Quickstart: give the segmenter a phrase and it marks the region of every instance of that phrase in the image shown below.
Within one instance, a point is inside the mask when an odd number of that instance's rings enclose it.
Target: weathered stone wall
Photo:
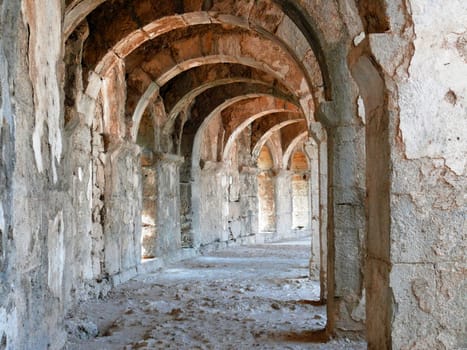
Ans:
[[[466,215],[465,190],[467,185],[466,150],[467,141],[463,131],[467,130],[466,107],[467,86],[460,77],[467,74],[466,39],[467,4],[463,1],[454,1],[444,4],[420,0],[410,0],[402,8],[388,3],[388,12],[391,28],[391,33],[370,36],[371,48],[381,66],[388,81],[390,120],[389,138],[391,146],[392,179],[390,191],[391,225],[390,256],[392,268],[389,274],[389,286],[392,292],[393,304],[393,314],[390,326],[392,347],[396,349],[459,349],[467,346],[465,319],[467,307],[465,299],[467,267],[465,263],[466,239]]]
[[[292,225],[294,229],[308,229],[310,226],[310,195],[308,178],[308,174],[296,174],[292,176],[292,206],[293,212]]]
[[[184,159],[173,155],[161,154],[157,156],[155,173],[156,179],[155,183],[156,189],[155,198],[156,196],[156,218],[157,236],[156,240],[157,244],[156,256],[160,256],[167,255],[181,248],[180,208],[180,185],[179,168]]]
[[[156,257],[157,237],[158,232],[156,223],[157,209],[156,184],[156,170],[153,164],[142,166],[142,184],[143,188],[142,207],[142,258],[152,258]]]
[[[124,143],[119,145],[108,155],[106,181],[104,235],[105,249],[105,271],[111,275],[130,272],[136,273],[136,268],[141,259],[141,248],[140,244],[141,236],[141,177],[139,147],[132,144]]]
[[[292,199],[292,172],[281,168],[274,177],[274,188],[276,216],[276,230],[272,239],[277,240],[289,238],[295,235],[292,229],[292,218],[293,214]]]
[[[259,173],[257,180],[258,184],[258,188],[259,216],[259,230],[263,232],[276,232],[276,205],[275,192],[274,179],[273,175],[270,171]]]
[[[16,305],[14,285],[17,285],[17,273],[14,269],[17,260],[16,253],[16,245],[13,239],[14,226],[13,209],[13,176],[15,164],[15,116],[21,110],[12,99],[12,89],[19,84],[18,75],[25,72],[25,61],[17,61],[16,57],[20,49],[18,41],[21,35],[23,51],[26,40],[21,30],[17,31],[17,26],[21,27],[21,21],[19,5],[0,1],[0,32],[5,34],[0,36],[0,345],[12,348],[18,344],[18,324],[25,315],[18,312]],[[31,92],[27,82],[28,89],[23,90],[26,96]]]
[[[216,242],[224,242],[229,239],[227,231],[228,201],[228,193],[229,177],[226,172],[221,163],[210,163],[208,162],[195,178],[194,188],[192,192],[193,196],[194,224],[194,233],[193,242],[195,246],[205,245]]]
[[[251,160],[252,130],[248,128],[240,135],[229,162],[221,163],[226,134],[233,135],[235,123],[218,118],[208,129],[200,164],[192,164],[191,154],[194,135],[208,109],[225,100],[260,91],[299,102],[309,123],[316,108],[329,137],[320,137],[312,161],[312,228],[321,250],[313,250],[314,259],[319,255],[323,298],[328,297],[328,331],[361,331],[367,316],[367,333],[371,349],[454,349],[466,347],[465,314],[466,190],[467,186],[466,85],[462,77],[467,75],[467,8],[464,0],[437,2],[426,0],[369,1],[281,1],[267,2],[273,16],[261,16],[250,1],[205,1],[206,8],[239,14],[242,18],[216,17],[204,11],[199,17],[171,18],[183,28],[149,43],[150,34],[137,30],[130,39],[122,36],[140,25],[125,6],[110,1],[81,24],[66,44],[62,33],[71,29],[69,21],[63,21],[64,1],[0,1],[0,347],[10,349],[58,349],[64,344],[63,317],[75,301],[106,293],[110,286],[135,274],[140,263],[141,210],[153,206],[155,255],[170,254],[181,247],[181,224],[187,241],[196,245],[241,241],[258,232],[258,193],[263,189]],[[173,121],[173,134],[162,134],[159,128],[166,116],[163,98],[183,97],[165,90],[160,97],[145,95],[146,87],[154,87],[159,75],[182,74],[181,68],[212,54],[258,71],[267,68],[267,72],[251,74],[254,83],[240,83],[186,102],[181,120]],[[267,239],[290,237],[293,215],[290,176],[281,164],[284,150],[291,143],[277,131],[270,131],[275,177],[275,235]],[[186,157],[179,173],[181,158],[165,155],[150,171],[144,171],[154,182],[141,182],[140,151],[131,138],[138,133],[138,119],[132,119],[137,100],[157,110],[154,129],[145,130],[148,139],[162,149]],[[119,39],[126,39],[115,47],[93,74],[94,65]],[[174,58],[162,51],[156,60],[152,54],[168,41]],[[271,110],[295,110],[277,99]],[[199,37],[190,37],[189,22],[198,23]],[[122,12],[122,17],[105,15],[112,6]],[[217,21],[212,36],[203,20]],[[130,54],[139,39],[147,42],[134,55]],[[201,48],[194,44],[201,38],[210,42]],[[179,11],[167,1],[167,13]],[[144,2],[133,2],[142,14]],[[100,31],[101,21],[113,29]],[[131,75],[132,85],[128,90],[125,81]],[[142,206],[142,196],[153,203]],[[314,88],[314,102],[307,86]],[[218,84],[212,75],[210,88]],[[191,129],[183,135],[185,122]],[[201,7],[189,1],[191,9]],[[139,69],[143,63],[149,72]]]
[[[106,276],[135,269],[140,260],[137,216],[140,186],[136,164],[128,164],[128,158],[116,163],[106,163],[104,142],[102,138],[102,127],[91,125],[94,118],[104,114],[100,108],[92,109],[97,115],[80,117],[76,110],[67,112],[69,122],[65,128],[63,52],[61,26],[62,11],[60,2],[37,3],[26,2],[0,3],[2,13],[0,43],[1,92],[0,146],[2,157],[0,163],[0,201],[0,257],[1,280],[0,291],[0,344],[3,349],[60,349],[66,337],[63,327],[63,320],[68,309],[78,300],[107,293],[110,283]],[[105,233],[111,242],[118,235],[119,248],[106,247],[103,226],[106,219],[108,224]],[[129,195],[130,199],[111,202],[111,196],[115,200],[118,195]],[[105,168],[114,176],[105,182]],[[109,200],[104,214],[102,200]],[[115,165],[114,172],[105,166],[110,164]],[[106,196],[105,185],[110,186]],[[68,103],[67,108],[77,108]]]
[[[60,23],[61,13],[60,3],[52,2],[42,7],[34,3],[2,2],[0,6],[2,15],[1,24],[0,62],[1,72],[1,102],[0,123],[2,138],[0,142],[2,150],[1,171],[2,175],[1,204],[2,258],[0,294],[0,344],[8,349],[37,348],[57,348],[66,340],[59,324],[64,315],[65,303],[70,289],[69,280],[65,280],[64,267],[69,247],[65,238],[70,237],[72,222],[66,218],[73,215],[66,192],[67,188],[58,182],[57,166],[61,159],[62,151],[60,121],[62,116],[60,83],[61,77],[60,48],[61,27],[52,23]],[[43,46],[38,46],[39,38],[47,38]],[[45,84],[50,88],[46,93]]]

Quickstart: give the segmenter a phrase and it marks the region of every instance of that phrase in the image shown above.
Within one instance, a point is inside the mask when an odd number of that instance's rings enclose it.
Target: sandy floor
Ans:
[[[67,322],[70,334],[67,349],[209,349],[366,349],[366,344],[345,339],[331,341],[325,344],[316,343],[316,332],[325,326],[325,307],[313,302],[319,297],[319,283],[307,279],[307,268],[310,248],[307,240],[227,249],[175,264],[157,273],[143,275],[113,290],[105,299],[81,305]]]

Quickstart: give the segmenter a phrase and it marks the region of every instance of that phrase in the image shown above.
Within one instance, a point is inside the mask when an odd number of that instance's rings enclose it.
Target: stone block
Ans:
[[[394,298],[395,307],[393,311],[392,332],[391,330],[393,348],[405,350],[418,349],[460,349],[466,345],[465,332],[465,311],[467,306],[465,299],[466,288],[465,275],[467,270],[465,264],[447,263],[437,264],[395,264],[390,274],[390,285]]]

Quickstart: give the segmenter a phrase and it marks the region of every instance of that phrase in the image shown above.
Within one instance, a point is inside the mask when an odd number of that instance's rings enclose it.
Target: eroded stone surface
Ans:
[[[61,349],[65,342],[63,319],[72,306],[81,301],[105,296],[111,288],[142,272],[196,251],[301,236],[310,227],[313,240],[310,272],[320,277],[321,299],[327,299],[328,334],[361,334],[365,327],[370,349],[456,349],[466,347],[465,322],[466,181],[465,98],[467,9],[463,0],[435,3],[427,0],[361,1],[218,0],[152,1],[50,1],[45,4],[23,0],[0,2],[0,349]],[[294,154],[303,148],[307,151],[303,169],[294,165]],[[97,332],[92,322],[76,323],[89,334]],[[261,149],[270,149],[266,166],[261,166]],[[156,301],[155,308],[167,316],[166,304]],[[153,341],[133,346],[158,346]],[[275,302],[273,311],[286,305]],[[141,255],[152,259],[142,264]]]

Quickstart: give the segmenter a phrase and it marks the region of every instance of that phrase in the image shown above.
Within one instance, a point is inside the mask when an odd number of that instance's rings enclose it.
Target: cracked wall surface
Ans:
[[[404,2],[403,6],[387,6],[391,29],[390,33],[370,35],[370,46],[383,70],[388,83],[389,111],[389,140],[391,148],[390,226],[391,224],[389,286],[393,304],[390,336],[393,348],[404,349],[458,349],[466,346],[465,311],[466,274],[465,255],[466,221],[465,189],[467,185],[465,161],[466,152],[465,137],[459,135],[466,129],[465,106],[466,87],[458,77],[464,73],[467,67],[462,56],[462,36],[464,32],[467,7],[463,1],[455,1],[441,8],[439,4],[423,1],[415,0]]]
[[[436,3],[428,0],[364,1],[273,0],[152,1],[49,1],[45,4],[27,0],[12,2],[0,1],[0,349],[61,349],[67,337],[62,323],[68,311],[76,302],[105,296],[112,287],[156,266],[164,260],[182,256],[183,247],[191,252],[312,234],[311,274],[321,279],[321,297],[327,301],[328,335],[366,335],[370,349],[459,349],[467,346],[465,323],[466,265],[467,86],[461,77],[467,76],[467,6],[463,0]],[[305,153],[300,166],[293,164],[295,151],[304,148]],[[265,148],[269,150],[267,165],[260,165]]]

